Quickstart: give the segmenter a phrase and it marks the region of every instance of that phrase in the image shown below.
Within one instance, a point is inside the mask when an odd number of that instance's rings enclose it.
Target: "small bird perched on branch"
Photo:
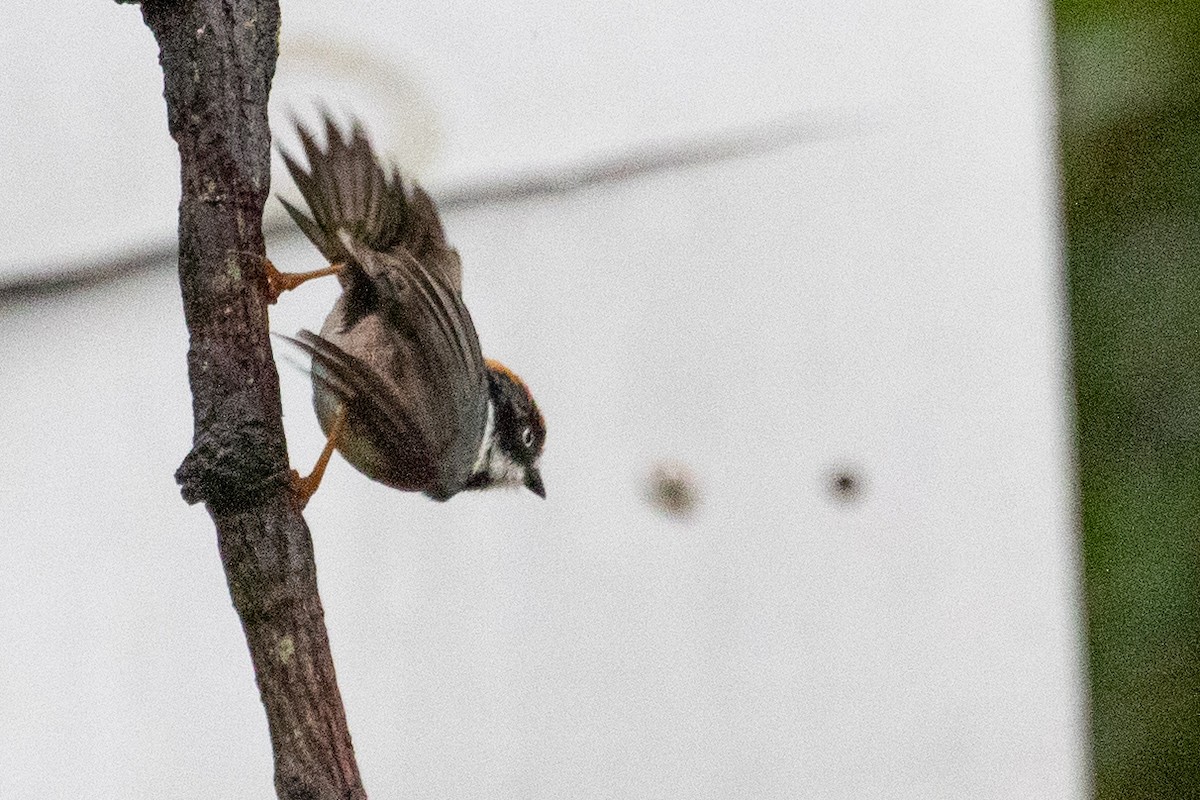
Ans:
[[[538,465],[545,438],[545,423],[527,387],[510,369],[482,357],[478,337],[461,295],[461,266],[458,252],[448,245],[434,203],[418,185],[405,186],[396,168],[384,168],[359,123],[353,125],[348,139],[326,115],[324,149],[303,125],[297,128],[308,165],[307,171],[287,152],[281,154],[312,216],[283,200],[286,210],[331,265],[309,273],[280,273],[267,261],[270,300],[312,278],[336,274],[343,288],[319,335],[306,330],[285,339],[311,355],[315,410],[328,441],[312,473],[304,479],[293,473],[293,487],[302,506],[316,490],[334,448],[364,475],[390,486],[445,501],[462,490],[522,485],[544,498],[545,491]]]

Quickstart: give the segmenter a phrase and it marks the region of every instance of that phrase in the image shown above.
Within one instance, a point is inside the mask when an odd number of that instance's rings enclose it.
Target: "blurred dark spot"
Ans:
[[[676,463],[662,463],[653,468],[649,478],[648,493],[650,503],[661,511],[671,516],[679,518],[690,516],[699,503],[699,492],[695,477],[686,466]]]
[[[832,497],[840,502],[849,503],[860,499],[864,489],[864,481],[857,471],[847,468],[841,468],[832,472],[829,481],[829,491]]]

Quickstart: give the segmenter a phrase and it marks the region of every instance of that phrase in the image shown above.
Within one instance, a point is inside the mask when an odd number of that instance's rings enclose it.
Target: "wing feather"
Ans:
[[[379,313],[385,315],[388,329],[416,344],[415,350],[422,362],[422,378],[430,404],[429,413],[439,429],[437,449],[450,481],[451,473],[462,480],[477,456],[478,435],[484,428],[488,398],[486,368],[472,320],[458,292],[408,254],[377,253],[364,248],[348,236],[343,236],[343,243],[371,277],[379,295]]]
[[[435,460],[432,450],[433,443],[426,440],[424,433],[425,428],[393,389],[370,367],[335,344],[308,330],[300,330],[296,337],[275,334],[312,357],[312,377],[335,394],[346,406],[351,418],[359,422],[360,433],[365,432],[375,449],[387,454],[403,454],[404,458],[428,474],[433,473]]]
[[[449,495],[463,486],[476,459],[487,410],[487,375],[475,328],[461,296],[462,274],[459,253],[449,246],[433,199],[417,184],[406,187],[397,169],[382,165],[361,125],[354,122],[348,136],[325,114],[323,147],[313,133],[301,126],[297,130],[307,169],[287,152],[282,157],[308,207],[308,216],[287,201],[283,204],[302,231],[330,261],[348,265],[342,276],[346,292],[340,330],[349,339],[368,316],[379,315],[383,323],[368,348],[390,348],[407,354],[403,369],[418,371],[419,375],[392,376],[375,373],[387,357],[358,359],[328,341],[305,331],[294,341],[313,356],[331,390],[358,403],[368,424],[386,428],[390,446],[405,447],[405,437],[418,436],[440,475],[431,495]],[[421,390],[401,397],[395,389],[414,385]]]

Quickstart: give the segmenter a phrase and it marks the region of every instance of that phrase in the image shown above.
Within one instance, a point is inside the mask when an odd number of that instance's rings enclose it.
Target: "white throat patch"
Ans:
[[[490,460],[490,452],[492,448],[494,431],[494,421],[495,411],[493,403],[489,398],[487,408],[485,424],[477,458],[472,468],[472,475],[485,471]]]
[[[525,482],[526,468],[497,446],[495,431],[495,407],[489,399],[485,426],[478,456],[472,468],[472,475],[487,474],[489,486],[521,486]]]
[[[487,467],[487,471],[493,486],[519,486],[524,484],[526,470],[524,466],[514,460],[498,448],[493,448]]]

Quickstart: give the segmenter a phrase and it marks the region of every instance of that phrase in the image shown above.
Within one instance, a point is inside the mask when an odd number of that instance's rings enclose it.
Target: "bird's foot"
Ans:
[[[346,425],[346,410],[344,406],[339,406],[334,423],[328,435],[326,444],[311,472],[307,477],[301,477],[297,470],[290,470],[290,484],[299,509],[304,508],[311,497],[318,489],[329,461],[338,444]]]
[[[278,271],[272,262],[264,257],[264,265],[267,281],[267,298],[269,304],[275,304],[283,292],[294,289],[311,279],[340,274],[343,268],[342,264],[332,264],[328,267],[312,271],[299,273],[286,273]]]
[[[307,503],[319,486],[320,480],[320,476],[315,479],[312,474],[306,477],[301,477],[297,470],[293,469],[290,472],[290,487],[298,508],[302,510],[306,507]]]

